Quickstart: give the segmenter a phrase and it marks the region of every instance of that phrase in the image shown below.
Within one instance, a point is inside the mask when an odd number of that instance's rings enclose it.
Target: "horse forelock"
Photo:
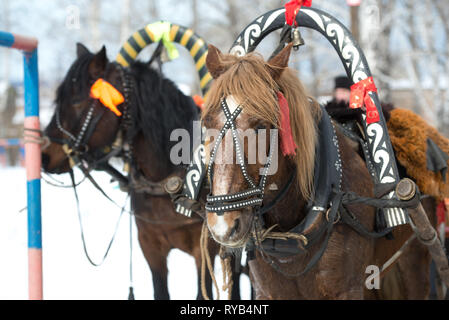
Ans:
[[[55,102],[57,108],[61,108],[65,105],[67,105],[72,101],[74,92],[78,92],[76,93],[83,96],[87,100],[90,86],[88,67],[94,56],[94,54],[90,53],[85,53],[76,60],[71,66],[64,79],[61,83],[57,89]]]
[[[280,110],[276,94],[279,90],[284,94],[289,105],[291,128],[293,137],[297,146],[296,155],[291,159],[297,167],[297,184],[303,196],[307,199],[311,196],[313,188],[313,176],[315,157],[315,147],[317,139],[317,123],[321,115],[319,106],[315,100],[308,97],[304,88],[294,71],[287,68],[283,71],[279,79],[275,80],[271,77],[267,64],[259,54],[251,53],[243,57],[238,57],[230,55],[224,55],[222,61],[225,72],[214,81],[206,101],[206,108],[203,114],[203,118],[210,116],[213,117],[219,115],[221,99],[232,95],[235,100],[239,102],[243,112],[249,116],[267,121],[278,129],[280,124]]]

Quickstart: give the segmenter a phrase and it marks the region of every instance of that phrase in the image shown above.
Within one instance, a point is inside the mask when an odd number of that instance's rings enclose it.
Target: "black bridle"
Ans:
[[[87,144],[93,133],[95,129],[97,124],[103,115],[105,110],[102,107],[100,112],[93,118],[93,115],[95,107],[98,103],[98,101],[92,99],[92,101],[85,117],[83,123],[79,132],[77,136],[75,136],[67,130],[63,128],[60,119],[60,111],[58,107],[56,110],[55,119],[57,128],[65,135],[69,138],[61,140],[66,144],[73,150],[79,152],[88,152],[88,146]],[[50,140],[53,140],[50,136]]]
[[[50,141],[61,145],[69,160],[71,167],[78,165],[82,166],[84,164],[91,169],[101,169],[107,171],[122,182],[124,182],[124,177],[114,169],[107,163],[109,159],[122,153],[125,160],[125,162],[131,158],[129,149],[125,151],[125,144],[122,138],[122,133],[126,131],[130,124],[129,103],[129,94],[132,89],[132,80],[125,68],[115,62],[111,64],[119,69],[124,93],[123,113],[117,137],[112,146],[108,146],[94,153],[90,152],[88,144],[98,124],[105,112],[105,108],[101,107],[95,108],[101,104],[97,99],[91,98],[89,108],[81,116],[79,121],[84,118],[79,131],[75,133],[63,127],[60,118],[60,110],[61,106],[58,106],[55,113],[55,121],[57,129],[63,134],[63,138],[52,137],[47,135]]]
[[[213,173],[213,165],[216,157],[217,151],[227,131],[230,129],[232,133],[233,141],[236,151],[236,155],[237,161],[244,178],[249,185],[248,189],[231,194],[223,195],[215,195],[209,194],[207,197],[207,202],[205,207],[207,211],[214,212],[218,215],[222,215],[227,211],[241,210],[249,207],[254,209],[257,214],[265,213],[267,208],[272,208],[287,192],[293,180],[291,177],[286,185],[270,204],[266,206],[262,206],[263,203],[268,172],[271,164],[274,152],[277,148],[277,139],[276,135],[270,135],[270,146],[269,155],[260,175],[260,180],[257,186],[252,178],[249,174],[244,160],[243,151],[236,127],[235,120],[242,110],[239,105],[232,114],[224,98],[221,101],[221,106],[226,118],[226,121],[217,138],[213,146],[207,173],[209,177],[212,191]],[[296,170],[292,176],[296,175]]]

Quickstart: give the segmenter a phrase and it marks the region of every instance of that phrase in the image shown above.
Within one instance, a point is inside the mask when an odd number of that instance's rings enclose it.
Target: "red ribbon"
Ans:
[[[437,226],[441,224],[441,223],[445,223],[445,205],[444,201],[442,201],[438,204],[437,208],[436,213],[437,211]]]
[[[374,83],[373,77],[369,77],[356,83],[351,86],[351,90],[349,106],[353,109],[358,108],[366,107],[367,124],[375,123],[380,121],[380,117],[376,106],[370,96],[368,92],[377,92],[377,89]]]
[[[280,127],[279,132],[280,130],[281,149],[284,156],[291,155],[296,155],[296,151],[297,146],[293,138],[290,122],[289,108],[287,100],[281,92],[277,92],[277,95],[280,108]]]
[[[289,25],[297,27],[296,16],[301,8],[301,6],[310,7],[312,3],[312,0],[291,0],[291,1],[285,4],[285,10],[286,8],[285,15],[286,23]]]

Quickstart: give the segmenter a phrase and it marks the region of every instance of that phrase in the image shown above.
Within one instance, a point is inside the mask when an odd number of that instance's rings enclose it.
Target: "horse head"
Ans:
[[[218,132],[213,138],[209,137],[206,143],[207,154],[209,163],[208,170],[212,193],[208,196],[206,206],[208,227],[214,239],[223,245],[230,247],[243,247],[257,232],[256,228],[265,225],[269,227],[276,224],[280,230],[288,229],[296,218],[282,213],[282,205],[278,205],[279,199],[289,194],[295,194],[299,208],[310,197],[313,186],[313,176],[315,148],[317,137],[316,123],[320,113],[318,105],[306,95],[305,91],[299,80],[287,66],[292,46],[289,45],[266,63],[259,55],[252,53],[242,57],[222,54],[217,48],[210,46],[206,62],[209,70],[215,80],[211,88],[203,117],[204,123],[209,132]],[[275,208],[264,213],[268,207]],[[247,145],[242,143],[248,139]]]
[[[115,140],[121,123],[121,115],[124,111],[124,104],[121,99],[107,103],[103,102],[124,95],[125,86],[123,76],[118,65],[108,61],[104,45],[97,53],[91,53],[84,45],[77,43],[77,58],[68,71],[62,83],[58,87],[55,100],[56,106],[55,111],[51,120],[44,132],[49,139],[51,143],[42,153],[42,164],[44,171],[52,173],[61,173],[68,172],[73,165],[74,157],[79,160],[94,160],[102,156]],[[116,110],[105,108],[110,104],[115,105]]]

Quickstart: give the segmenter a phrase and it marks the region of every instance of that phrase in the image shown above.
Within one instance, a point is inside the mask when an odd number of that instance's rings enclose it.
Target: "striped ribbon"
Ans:
[[[170,27],[168,37],[170,41],[180,44],[188,50],[195,63],[196,69],[199,75],[200,85],[203,95],[205,95],[209,89],[212,82],[212,78],[206,67],[206,63],[205,63],[208,50],[206,42],[192,30],[188,28],[174,24],[169,23]],[[138,54],[147,46],[162,39],[159,35],[160,29],[156,26],[160,26],[160,23],[168,23],[166,22],[155,23],[150,24],[134,33],[121,48],[115,60],[120,64],[125,67],[129,66],[131,62],[135,60]]]

